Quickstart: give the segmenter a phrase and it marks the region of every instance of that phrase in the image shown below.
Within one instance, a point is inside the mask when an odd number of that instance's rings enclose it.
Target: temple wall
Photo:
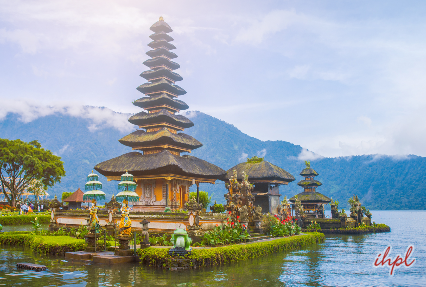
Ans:
[[[165,215],[154,215],[139,213],[134,214],[130,213],[130,218],[132,221],[132,229],[140,231],[143,228],[140,222],[145,218],[151,222],[148,225],[149,230],[155,232],[171,232],[178,228],[186,229],[189,224],[188,216],[180,214],[175,216],[166,213]],[[65,212],[57,212],[55,215],[55,220],[57,227],[77,227],[83,225],[87,225],[87,222],[89,215],[88,213],[72,214]],[[218,216],[202,216],[200,219],[200,226],[204,229],[209,229],[217,225],[216,224],[220,225],[225,221],[224,217]],[[106,226],[109,222],[108,216],[105,212],[104,214],[98,214],[99,221],[101,226]],[[121,218],[121,214],[118,214],[113,216],[112,220],[113,224],[119,223]]]
[[[163,180],[161,179],[156,179],[156,184],[154,190],[155,196],[157,201],[161,201],[163,198]]]

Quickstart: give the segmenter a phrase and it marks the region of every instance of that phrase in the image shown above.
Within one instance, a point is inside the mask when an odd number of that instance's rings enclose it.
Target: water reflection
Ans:
[[[139,265],[123,264],[108,266],[87,262],[69,261],[56,257],[48,258],[36,255],[28,250],[6,247],[0,250],[0,285],[13,286],[172,286],[290,286],[298,285],[311,286],[372,286],[408,286],[426,286],[425,272],[426,266],[426,247],[424,243],[426,233],[423,227],[426,223],[426,212],[410,212],[377,211],[373,213],[377,222],[383,222],[391,226],[393,232],[364,235],[326,235],[326,243],[301,250],[277,254],[235,264],[181,272],[173,272],[148,268]],[[414,257],[418,260],[412,268],[398,268],[393,276],[389,277],[389,269],[381,268],[372,268],[372,264],[377,254],[391,244],[393,248],[392,258],[404,252],[409,244],[415,245]],[[19,261],[46,265],[50,270],[43,272],[17,270],[16,265]]]

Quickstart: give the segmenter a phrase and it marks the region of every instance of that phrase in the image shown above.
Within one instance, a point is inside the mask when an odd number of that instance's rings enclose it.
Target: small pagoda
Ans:
[[[83,196],[84,194],[79,187],[75,192],[65,199],[64,198],[63,202],[68,202],[68,209],[70,210],[77,209],[81,209],[81,205],[83,201],[84,203]],[[88,202],[87,200],[86,202]]]
[[[262,207],[262,213],[268,213],[277,214],[280,203],[279,185],[286,185],[290,182],[294,181],[295,179],[291,174],[283,169],[268,162],[261,158],[254,156],[254,157],[247,159],[247,161],[239,164],[231,168],[227,171],[227,178],[230,179],[234,175],[234,169],[237,173],[237,181],[243,181],[243,172],[248,175],[248,181],[254,185],[252,192],[254,199],[254,206],[258,206]]]
[[[313,178],[319,175],[315,170],[310,167],[310,161],[305,161],[306,168],[301,171],[300,175],[306,178],[298,182],[298,185],[304,188],[304,191],[290,198],[290,202],[292,202],[294,209],[296,200],[300,201],[306,216],[312,218],[324,218],[324,205],[330,203],[331,199],[324,195],[320,193],[316,192],[316,188],[323,184]]]
[[[180,67],[178,63],[171,60],[178,56],[170,50],[177,48],[172,44],[173,38],[167,34],[173,31],[161,16],[160,20],[153,24],[150,29],[155,33],[149,36],[153,41],[147,45],[153,49],[146,53],[151,59],[146,60],[143,64],[150,68],[139,76],[149,81],[136,89],[146,95],[132,103],[145,110],[130,117],[129,122],[139,127],[139,129],[118,141],[124,145],[131,147],[134,151],[98,164],[94,168],[109,180],[120,180],[120,176],[127,171],[132,174],[137,185],[135,192],[140,196],[139,200],[133,204],[133,210],[152,211],[162,211],[167,207],[174,209],[183,208],[188,199],[189,188],[191,184],[208,183],[214,183],[218,179],[223,179],[226,172],[220,168],[208,162],[184,153],[189,153],[193,150],[202,146],[199,141],[181,131],[194,125],[187,117],[176,113],[188,109],[188,105],[177,98],[187,92],[174,83],[183,80],[181,76],[173,71]]]

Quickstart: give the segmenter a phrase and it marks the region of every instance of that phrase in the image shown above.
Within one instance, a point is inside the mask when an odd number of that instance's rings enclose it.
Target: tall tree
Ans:
[[[17,202],[21,199],[22,195],[26,190],[31,189],[31,184],[36,180],[40,181],[44,189],[51,186],[60,181],[61,177],[65,176],[65,172],[61,158],[51,153],[51,151],[43,149],[38,141],[32,141],[28,143],[22,141],[18,139],[16,140],[0,139],[0,176],[1,190],[11,206],[15,207]]]

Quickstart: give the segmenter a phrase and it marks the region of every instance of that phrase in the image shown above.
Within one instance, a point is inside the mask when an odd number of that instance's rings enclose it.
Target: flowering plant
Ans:
[[[213,229],[207,232],[203,235],[202,244],[211,246],[231,244],[234,243],[243,242],[247,240],[250,236],[245,225],[242,224],[238,221],[233,221],[228,216],[226,224],[218,225]]]
[[[38,234],[38,230],[39,230],[41,226],[39,222],[38,217],[34,217],[36,218],[32,221],[31,222],[33,226],[35,234]]]
[[[319,223],[316,222],[316,221],[312,221],[314,222],[311,222],[311,224],[307,226],[307,231],[310,232],[308,231],[313,231],[318,232],[316,231],[321,231],[321,227],[320,227]]]

